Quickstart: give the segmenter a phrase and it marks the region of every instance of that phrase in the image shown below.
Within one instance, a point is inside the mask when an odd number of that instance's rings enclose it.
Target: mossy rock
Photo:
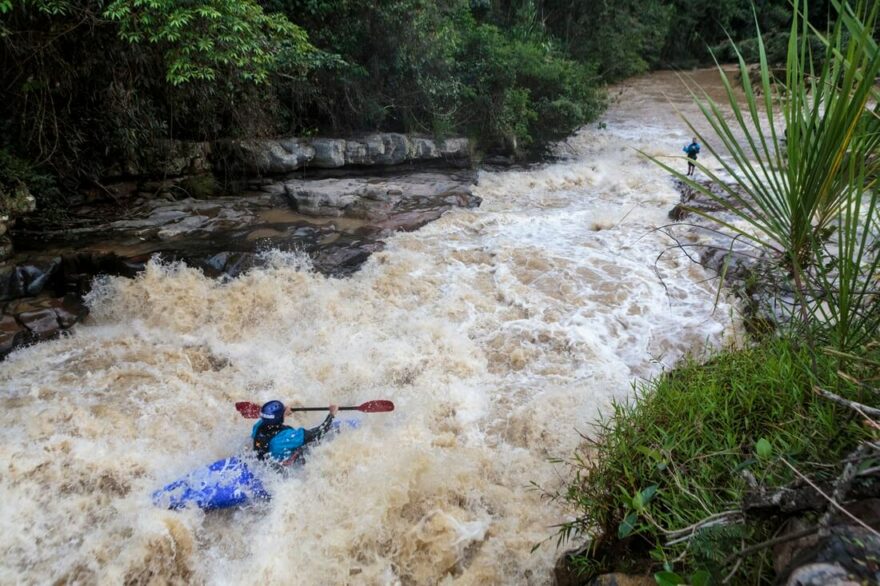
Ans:
[[[0,186],[0,214],[13,218],[33,211],[36,207],[36,203],[35,199],[26,185],[22,184],[18,184],[10,189],[4,189]]]

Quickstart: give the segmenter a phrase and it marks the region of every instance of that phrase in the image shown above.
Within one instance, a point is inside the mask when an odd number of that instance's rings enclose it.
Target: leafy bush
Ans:
[[[119,36],[131,44],[146,43],[161,46],[166,64],[166,79],[175,86],[196,80],[213,81],[217,79],[218,73],[260,83],[266,82],[278,53],[287,51],[298,57],[315,50],[308,42],[306,32],[279,14],[266,14],[259,5],[251,0],[199,0],[195,2],[170,2],[163,0],[114,0],[104,12],[105,16],[119,23]]]
[[[463,43],[459,59],[465,91],[464,124],[472,134],[489,138],[498,143],[541,144],[564,137],[574,129],[596,117],[605,106],[593,68],[563,57],[551,44],[533,38],[521,39],[512,38],[493,25],[482,24],[474,27]]]

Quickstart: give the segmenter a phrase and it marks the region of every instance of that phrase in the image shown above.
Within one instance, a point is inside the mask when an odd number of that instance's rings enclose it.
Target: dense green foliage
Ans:
[[[304,31],[280,15],[267,15],[256,3],[236,0],[201,0],[194,2],[169,2],[162,0],[114,0],[104,12],[104,16],[119,23],[119,37],[132,44],[145,43],[160,46],[166,62],[166,79],[175,86],[196,80],[213,81],[222,75],[240,76],[243,80],[264,83],[277,60],[277,53],[288,51],[298,59],[312,50]]]
[[[708,60],[708,46],[739,36],[751,23],[749,0],[696,4],[675,0],[584,2],[576,0],[57,0],[0,0],[0,138],[0,146],[58,174],[69,187],[123,172],[128,161],[167,138],[200,140],[292,134],[332,134],[373,130],[466,135],[475,139],[480,150],[538,148],[596,117],[603,107],[602,84],[649,68]],[[772,30],[785,26],[790,16],[783,0],[765,0],[757,5],[758,19]],[[823,15],[824,1],[815,0],[816,12]]]
[[[615,79],[657,67],[686,67],[710,61],[710,48],[723,44],[730,39],[737,41],[753,37],[756,18],[762,29],[770,33],[784,32],[791,20],[792,10],[789,0],[721,0],[714,2],[694,2],[686,0],[629,0],[585,2],[577,0],[545,0],[538,4],[549,29],[561,40],[563,49],[576,58],[596,63],[600,74],[607,78]],[[812,22],[821,30],[826,27],[829,4],[827,0],[810,0],[809,7]]]

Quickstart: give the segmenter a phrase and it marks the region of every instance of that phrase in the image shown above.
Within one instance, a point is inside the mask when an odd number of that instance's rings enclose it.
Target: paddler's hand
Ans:
[[[328,408],[330,415],[335,417],[338,411],[338,405],[334,404],[330,404],[329,409]]]

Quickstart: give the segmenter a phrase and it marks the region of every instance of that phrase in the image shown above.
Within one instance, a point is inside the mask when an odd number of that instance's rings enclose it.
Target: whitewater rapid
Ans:
[[[568,471],[553,459],[569,457],[610,401],[630,398],[633,381],[651,377],[689,353],[698,355],[723,343],[731,331],[731,306],[714,304],[715,284],[701,268],[673,252],[658,256],[672,243],[655,229],[668,223],[667,213],[680,199],[667,174],[636,152],[677,156],[689,137],[660,94],[646,93],[645,87],[685,96],[672,75],[638,79],[611,92],[620,99],[604,118],[607,128],[587,127],[559,148],[565,159],[536,169],[480,173],[477,192],[484,200],[479,210],[456,209],[417,232],[396,235],[350,279],[331,279],[309,270],[307,260],[292,253],[268,252],[270,264],[224,284],[185,266],[153,263],[137,279],[103,279],[90,295],[91,319],[72,336],[14,352],[0,369],[0,584],[106,584],[548,584],[558,555],[553,526],[573,513],[543,494],[560,488]],[[266,401],[274,397],[308,406],[391,398],[398,407],[393,414],[363,415],[362,426],[316,448],[306,468],[287,480],[271,479],[272,502],[232,512],[166,511],[152,506],[150,492],[198,466],[246,449],[251,425],[232,408],[236,400]],[[315,425],[322,415],[296,416],[296,424]]]

